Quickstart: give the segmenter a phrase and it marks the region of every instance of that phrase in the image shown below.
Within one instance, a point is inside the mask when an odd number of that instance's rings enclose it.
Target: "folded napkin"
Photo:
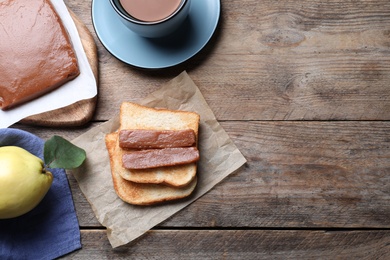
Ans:
[[[82,247],[81,246],[79,224],[76,216],[71,193],[65,171],[62,169],[50,169],[54,177],[51,188],[38,206],[26,214],[16,218],[10,219],[0,220],[0,259],[53,259],[71,252]],[[0,129],[0,146],[5,146],[12,145],[21,147],[43,159],[43,149],[44,141],[38,137],[22,130],[12,129]]]

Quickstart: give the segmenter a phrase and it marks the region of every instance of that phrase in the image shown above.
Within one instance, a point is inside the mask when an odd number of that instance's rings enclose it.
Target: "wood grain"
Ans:
[[[95,111],[97,100],[97,96],[92,98],[79,101],[69,106],[62,108],[42,113],[28,117],[20,121],[21,123],[34,125],[56,127],[70,127],[83,125],[91,120]],[[98,83],[98,64],[97,49],[93,37],[88,29],[70,9],[69,11],[74,21],[80,37],[83,47],[97,83]]]
[[[145,236],[131,244],[108,251],[109,244],[104,229],[95,231],[82,231],[83,249],[69,255],[63,259],[185,259],[315,259],[386,259],[390,248],[390,231],[375,232],[371,231],[298,231],[242,230],[157,230],[149,231]]]
[[[388,86],[390,79],[390,4],[388,0],[365,1],[342,1],[338,0],[326,1],[308,0],[296,2],[287,0],[281,1],[229,1],[221,0],[222,16],[217,32],[208,46],[198,55],[186,63],[175,68],[159,71],[148,71],[135,69],[115,59],[99,44],[99,52],[101,63],[101,83],[112,87],[102,88],[96,120],[105,120],[112,117],[116,109],[122,101],[135,101],[142,98],[159,87],[166,81],[178,75],[182,70],[186,70],[202,91],[219,120],[390,120],[390,94]],[[89,12],[89,5],[73,0],[68,3],[78,8],[80,13]]]
[[[285,122],[229,121],[220,123],[249,162],[237,172],[228,177],[200,199],[161,225],[167,227],[244,227],[325,228],[390,228],[390,174],[390,122]],[[84,227],[100,226],[73,176],[69,177],[80,225]],[[71,139],[84,132],[80,129],[71,132],[62,130],[51,133],[66,136]],[[35,133],[46,139],[50,137],[44,129],[28,127],[24,130]]]
[[[100,78],[99,99],[92,123],[71,129],[16,125],[46,139],[56,134],[72,139],[118,114],[120,102],[140,100],[185,69],[198,86],[221,124],[249,162],[244,167],[224,180],[201,198],[139,239],[124,247],[112,249],[107,239],[106,230],[97,221],[89,204],[81,192],[73,176],[68,176],[82,233],[83,249],[65,257],[75,259],[279,259],[388,259],[390,252],[390,176],[390,2],[386,0],[329,1],[315,0],[294,1],[290,0],[221,0],[222,14],[217,31],[208,45],[197,55],[186,63],[169,69],[152,71],[136,69],[119,61],[109,54],[93,32],[92,36],[97,46]],[[92,33],[91,1],[64,0]]]

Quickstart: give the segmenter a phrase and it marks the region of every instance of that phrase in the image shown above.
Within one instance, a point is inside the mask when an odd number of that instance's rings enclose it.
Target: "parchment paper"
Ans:
[[[52,3],[61,19],[69,34],[76,54],[80,71],[80,75],[73,80],[63,85],[57,89],[41,97],[24,104],[18,107],[5,111],[0,110],[0,128],[5,128],[29,116],[49,111],[67,106],[81,100],[91,98],[97,95],[97,86],[96,81],[84,50],[76,27],[63,0],[51,0]]]
[[[108,238],[113,248],[126,244],[140,236],[156,225],[162,222],[194,201],[211,189],[224,178],[244,164],[246,160],[220,125],[197,87],[185,71],[161,88],[137,103],[148,106],[180,110],[194,111],[200,114],[199,147],[201,157],[198,163],[198,185],[192,196],[184,200],[153,206],[134,206],[123,202],[116,194],[114,190],[111,176],[109,159],[104,140],[106,134],[115,131],[119,126],[119,116],[89,131],[75,139],[72,142],[86,150],[87,154],[87,159],[82,167],[72,171],[82,191],[89,202],[99,222],[107,228]]]

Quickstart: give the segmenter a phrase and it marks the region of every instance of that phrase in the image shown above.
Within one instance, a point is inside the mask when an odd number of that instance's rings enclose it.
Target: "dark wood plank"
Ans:
[[[388,202],[390,198],[390,122],[384,122],[222,122],[222,124],[248,161],[247,165],[235,174],[230,176],[213,190],[170,220],[166,221],[164,226],[176,226],[261,227],[374,227],[390,228],[390,208]]]
[[[227,178],[210,192],[162,225],[168,227],[288,227],[304,227],[329,228],[333,227],[346,228],[390,228],[390,174],[390,122],[232,122],[221,123],[249,162],[241,169]],[[69,177],[81,226],[98,226],[91,209],[79,189],[73,175]],[[53,134],[63,134],[69,137],[75,137],[85,130],[81,129],[77,131],[61,131],[53,130]],[[49,136],[49,131],[30,127],[29,130],[39,135]]]
[[[151,231],[139,239],[125,246],[114,249],[110,246],[104,230],[82,231],[82,239],[83,249],[69,255],[63,259],[185,259],[386,259],[390,252],[390,231],[339,231],[335,232],[319,231],[275,231],[253,230],[161,230]]]
[[[136,101],[160,87],[163,83],[179,74],[182,70],[186,70],[202,91],[218,119],[225,120],[390,120],[390,93],[387,88],[390,77],[390,43],[389,39],[390,17],[390,6],[387,0],[349,2],[337,0],[330,1],[310,0],[297,2],[288,0],[280,1],[222,1],[222,15],[219,29],[207,48],[188,63],[170,69],[159,71],[146,71],[133,68],[118,61],[109,54],[100,43],[98,44],[102,89],[95,119],[104,120],[111,118],[122,101]],[[87,1],[68,0],[68,5],[81,15],[85,23],[92,27],[89,15],[91,4]]]
[[[30,125],[20,124],[18,123],[12,126],[11,127],[29,132],[43,139],[44,140],[46,140],[50,138],[54,135],[59,135],[65,138],[66,139],[71,140],[79,136],[84,133],[90,129],[99,125],[100,123],[95,122],[91,122],[82,126],[74,127],[68,127],[64,128],[60,127],[45,127]]]
[[[307,0],[298,2],[292,1],[244,1],[223,1],[224,14],[218,51],[210,60],[211,64],[207,64],[207,69],[216,82],[200,85],[211,101],[219,119],[312,120],[389,119],[389,92],[386,86],[389,79],[389,43],[390,7],[388,1],[360,1],[356,2]],[[203,72],[195,76],[202,77]]]

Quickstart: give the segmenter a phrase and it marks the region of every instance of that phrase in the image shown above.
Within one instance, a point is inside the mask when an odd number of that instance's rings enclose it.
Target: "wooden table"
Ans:
[[[198,86],[221,124],[249,162],[201,198],[139,239],[123,247],[112,249],[108,241],[105,228],[100,225],[72,175],[68,175],[81,229],[83,248],[67,257],[78,259],[113,259],[120,258],[143,259],[257,259],[261,258],[278,259],[390,259],[390,2],[386,0],[367,1],[313,0],[296,1],[292,0],[221,0],[222,14],[218,30],[211,41],[201,53],[182,65],[170,69],[154,71],[136,69],[119,61],[108,53],[96,37],[91,20],[91,1],[65,0],[67,4],[92,32],[98,47],[100,71],[99,97],[96,112],[91,123],[78,128],[46,128],[17,124],[12,127],[29,131],[45,139],[57,134],[72,139],[116,115],[121,101],[138,101],[185,69]]]

